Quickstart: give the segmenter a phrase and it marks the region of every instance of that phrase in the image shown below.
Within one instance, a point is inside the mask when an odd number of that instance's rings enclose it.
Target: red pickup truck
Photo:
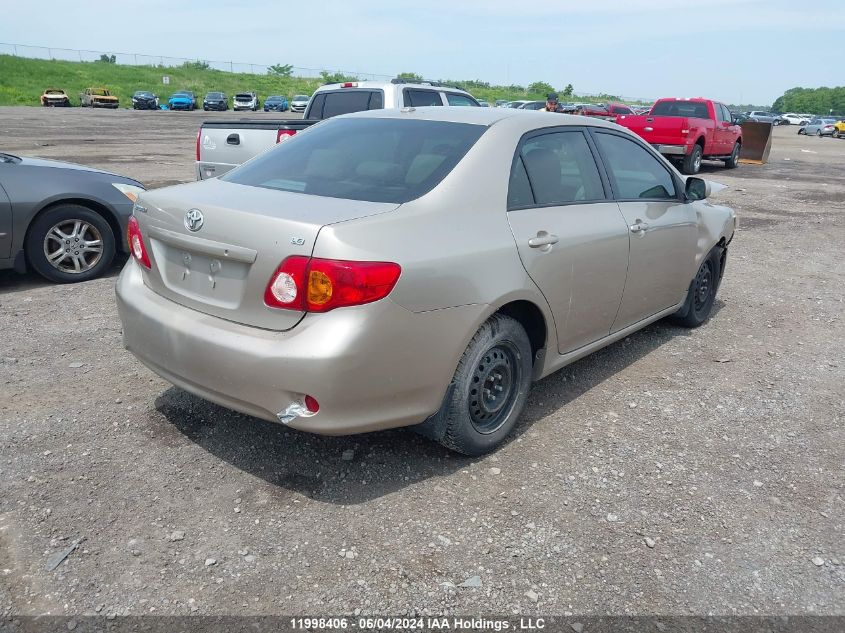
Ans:
[[[725,105],[715,101],[701,98],[689,99],[664,98],[657,101],[647,115],[618,116],[616,122],[639,135],[667,158],[682,161],[681,169],[686,175],[699,173],[702,159],[722,160],[728,168],[735,168],[738,163],[742,142],[742,130]]]

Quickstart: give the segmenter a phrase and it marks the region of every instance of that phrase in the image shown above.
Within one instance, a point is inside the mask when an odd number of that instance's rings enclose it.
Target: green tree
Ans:
[[[410,72],[402,72],[397,75],[397,78],[404,80],[408,82],[419,83],[424,80],[422,76],[416,73]]]
[[[293,72],[293,66],[289,64],[276,64],[268,67],[267,73],[275,76],[288,78],[292,76]]]
[[[574,92],[574,88],[572,84],[571,83],[566,85],[566,86],[561,93],[561,95],[564,99],[568,99],[572,97]]]
[[[553,86],[545,82],[538,81],[531,83],[528,87],[528,92],[536,94],[543,94],[544,95],[554,91]]]
[[[198,60],[196,61],[187,61],[183,63],[182,67],[189,70],[208,70],[211,68],[209,62],[203,61]]]
[[[101,54],[99,59],[98,61],[105,63],[115,64],[116,62],[116,57],[114,54],[110,55],[106,54]]]
[[[331,73],[328,71],[321,71],[320,75],[324,83],[334,83],[351,82],[358,81],[358,78],[354,76],[344,74],[339,72]]]

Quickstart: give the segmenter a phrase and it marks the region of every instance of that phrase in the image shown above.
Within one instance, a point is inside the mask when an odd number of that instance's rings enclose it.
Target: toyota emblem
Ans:
[[[187,229],[193,232],[195,232],[201,229],[204,223],[204,218],[202,212],[198,209],[190,209],[185,213],[184,223]]]

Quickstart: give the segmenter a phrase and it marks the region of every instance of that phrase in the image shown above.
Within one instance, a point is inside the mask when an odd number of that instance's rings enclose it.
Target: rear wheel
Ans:
[[[69,283],[85,281],[98,277],[111,265],[115,252],[115,237],[109,224],[102,216],[87,207],[70,204],[55,207],[38,217],[31,227],[25,245],[25,249],[28,261],[37,272],[49,280],[60,283]]]
[[[703,324],[710,316],[723,270],[724,259],[723,255],[725,248],[718,246],[713,248],[701,264],[695,277],[690,284],[686,301],[682,307],[672,318],[677,324],[690,328],[694,328]]]
[[[475,456],[489,452],[501,443],[513,429],[525,406],[532,379],[532,354],[530,342],[523,326],[510,316],[492,315],[479,329],[463,354],[457,368],[447,397],[437,414],[419,428],[421,433],[435,439],[452,450],[466,455]]]
[[[701,145],[696,144],[688,155],[684,157],[682,165],[682,170],[684,174],[691,175],[697,174],[700,170],[703,152]]]
[[[820,129],[818,129],[816,133],[817,137],[822,137],[822,130]]]
[[[738,141],[734,145],[732,152],[729,159],[725,160],[725,166],[730,169],[736,168],[737,167],[741,150],[741,145]]]

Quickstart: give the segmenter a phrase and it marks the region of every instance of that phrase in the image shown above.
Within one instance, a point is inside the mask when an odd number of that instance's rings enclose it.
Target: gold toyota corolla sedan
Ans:
[[[133,255],[117,281],[117,298],[126,347],[154,372],[183,389],[235,410],[319,434],[349,434],[410,425],[459,453],[478,456],[506,439],[522,412],[532,382],[665,316],[693,328],[709,317],[736,225],[734,211],[708,202],[710,183],[681,175],[651,147],[619,126],[594,119],[502,109],[433,107],[364,112],[328,119],[219,178],[141,193],[127,235]]]

